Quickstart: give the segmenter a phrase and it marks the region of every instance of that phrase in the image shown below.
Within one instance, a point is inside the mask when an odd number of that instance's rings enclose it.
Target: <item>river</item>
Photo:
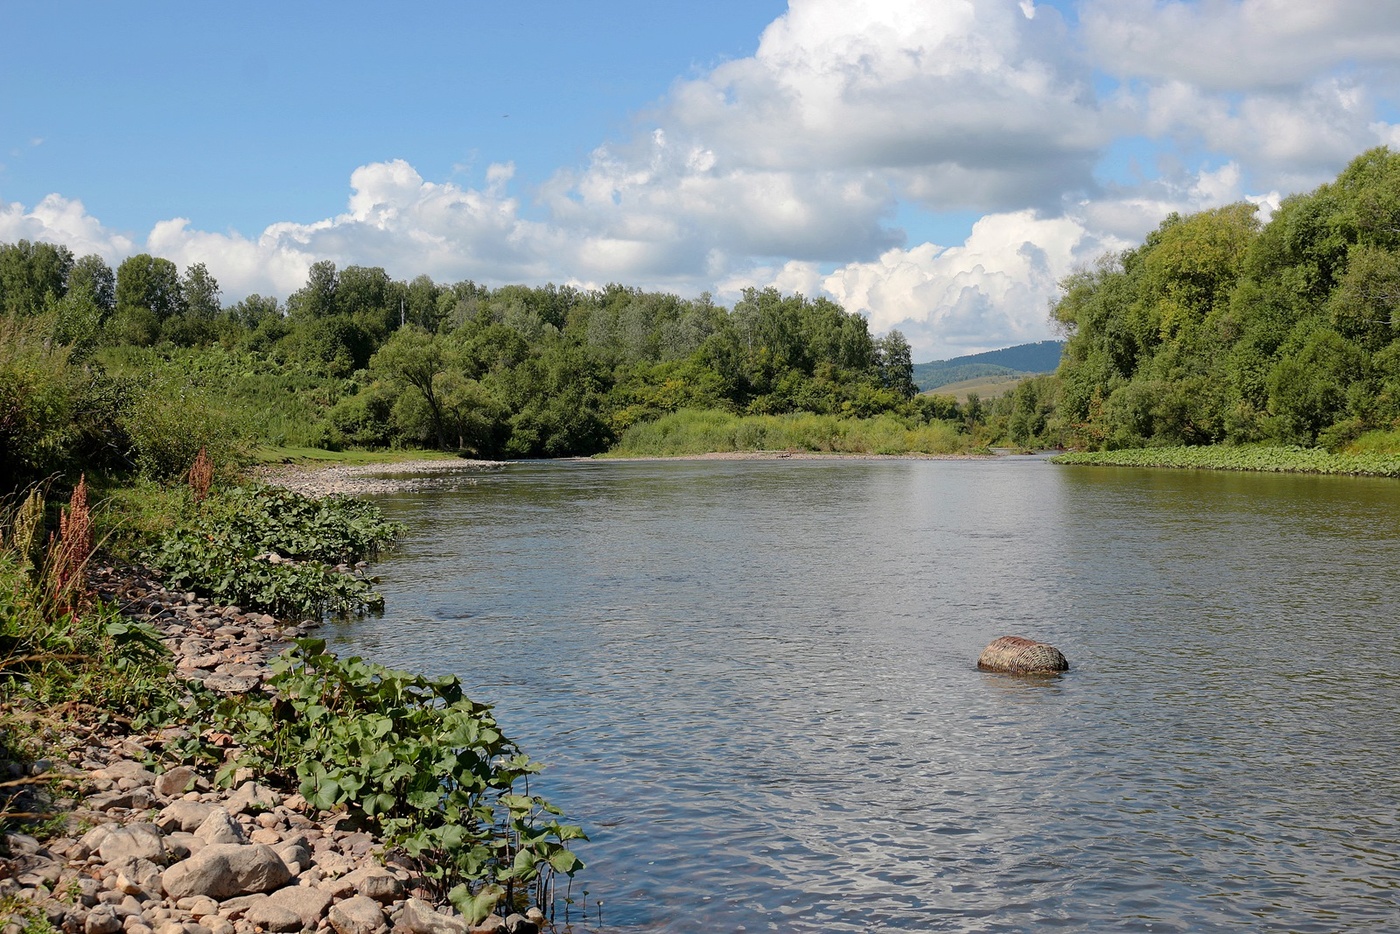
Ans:
[[[1318,931],[1400,930],[1400,483],[1378,479],[1058,467],[1036,457],[984,461],[842,460],[522,463],[446,487],[377,498],[411,532],[379,566],[387,613],[327,629],[334,651],[433,674],[456,673],[546,771],[533,786],[589,831],[570,915],[576,931]],[[1073,666],[1060,677],[1020,678],[977,671],[975,657],[990,639],[1010,633],[1055,643]]]

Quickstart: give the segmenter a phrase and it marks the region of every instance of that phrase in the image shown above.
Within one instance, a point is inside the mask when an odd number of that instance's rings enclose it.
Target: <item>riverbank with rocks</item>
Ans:
[[[301,795],[280,793],[247,774],[236,774],[230,788],[214,787],[214,765],[180,760],[176,749],[188,734],[183,726],[141,735],[115,717],[80,727],[42,727],[46,758],[32,764],[4,763],[11,785],[27,792],[11,810],[55,811],[57,816],[43,825],[55,835],[45,839],[23,833],[5,833],[0,861],[0,932],[45,931],[38,919],[64,934],[259,934],[264,931],[321,934],[474,934],[499,931],[526,934],[549,928],[541,911],[492,917],[474,927],[445,904],[434,903],[430,889],[412,867],[395,859],[372,834],[348,825],[342,814],[315,810]],[[223,695],[264,689],[271,659],[290,640],[315,627],[314,621],[289,626],[269,615],[211,603],[190,593],[173,593],[141,570],[106,566],[91,571],[91,586],[102,599],[121,608],[127,617],[154,625],[174,657],[175,676]]]
[[[304,495],[316,497],[334,494],[355,496],[431,488],[463,482],[463,475],[503,469],[507,463],[498,461],[452,458],[448,459],[421,459],[358,465],[306,465],[284,464],[263,466],[253,471],[253,478],[261,482],[283,487]]]

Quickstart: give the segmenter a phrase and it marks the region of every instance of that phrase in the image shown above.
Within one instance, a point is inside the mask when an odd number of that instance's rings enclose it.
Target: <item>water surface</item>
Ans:
[[[1400,928],[1400,658],[1395,597],[1400,580],[1400,484],[1385,480],[1060,467],[1016,458],[991,461],[808,461],[519,464],[464,486],[380,498],[390,516],[410,523],[410,536],[380,567],[388,613],[331,629],[333,648],[397,667],[461,676],[473,697],[494,704],[507,733],[549,766],[539,789],[591,833],[574,897],[605,930],[750,931],[1288,930],[1325,932]],[[976,671],[977,652],[1001,634],[1027,635],[1059,645],[1074,667],[1063,677],[1026,680]]]

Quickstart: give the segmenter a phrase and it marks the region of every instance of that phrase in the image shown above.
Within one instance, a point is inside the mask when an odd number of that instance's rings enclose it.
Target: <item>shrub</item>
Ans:
[[[251,767],[270,781],[300,792],[311,805],[324,809],[344,808],[351,819],[379,830],[388,845],[401,848],[473,924],[500,904],[526,897],[547,908],[553,904],[552,881],[556,872],[572,876],[583,864],[567,847],[567,841],[585,838],[580,828],[558,823],[559,810],[528,791],[528,776],[541,769],[502,734],[488,707],[465,698],[457,677],[427,678],[349,658],[343,661],[326,652],[324,640],[304,639],[275,659],[269,685],[276,697],[260,693],[224,699],[213,711],[213,721],[239,744],[242,752],[225,765],[220,775],[224,781],[239,767]]]
[[[152,565],[166,572],[170,583],[230,604],[259,608],[282,616],[304,616],[331,613],[347,614],[382,607],[382,598],[373,592],[371,580],[360,575],[336,571],[327,565],[343,565],[369,557],[398,537],[400,527],[384,520],[371,504],[340,495],[315,500],[286,490],[263,486],[231,489],[211,496],[180,526],[167,534],[149,556]]]

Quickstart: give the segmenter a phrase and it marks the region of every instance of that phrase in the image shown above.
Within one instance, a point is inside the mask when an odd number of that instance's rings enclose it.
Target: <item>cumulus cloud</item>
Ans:
[[[1053,6],[1020,0],[790,0],[787,11],[764,30],[754,54],[675,83],[655,106],[637,116],[634,133],[600,142],[583,165],[563,167],[540,185],[522,182],[510,162],[490,165],[477,185],[426,179],[405,159],[365,163],[350,175],[344,212],[312,223],[274,222],[255,237],[197,230],[181,217],[156,223],[143,243],[102,226],[78,201],[51,194],[32,209],[0,201],[0,240],[47,239],[116,261],[140,249],[210,267],[230,301],[254,290],[284,296],[302,285],[312,261],[382,266],[396,277],[596,285],[613,281],[692,294],[711,289],[730,300],[748,285],[830,296],[869,317],[874,330],[903,329],[920,357],[949,356],[1050,336],[1047,309],[1064,274],[1104,253],[1136,243],[1170,211],[1186,213],[1248,198],[1271,211],[1283,191],[1304,190],[1328,179],[1361,149],[1400,138],[1385,109],[1396,101],[1400,8],[1368,0],[1305,4],[1282,0],[1081,0],[1069,21]],[[912,243],[895,220],[921,211],[983,213],[963,243]],[[1114,138],[1143,140],[1140,172],[1103,171]]]
[[[1319,76],[1339,67],[1376,66],[1393,71],[1400,42],[1400,7],[1373,0],[1329,0],[1325,3],[1300,3],[1295,0],[1228,0],[1224,2],[1182,2],[1178,0],[1085,0],[1079,12],[1085,42],[1100,68],[1120,76],[1183,82],[1207,91],[1292,91],[1308,86]]]
[[[1058,294],[1058,282],[1070,272],[1109,250],[1123,248],[1128,243],[1091,233],[1081,221],[1065,217],[1044,219],[1030,210],[985,216],[976,223],[964,245],[946,248],[931,243],[888,251],[874,262],[850,264],[825,277],[822,288],[849,309],[867,314],[876,332],[898,327],[910,341],[920,359],[946,358],[1051,337],[1048,309]]]

